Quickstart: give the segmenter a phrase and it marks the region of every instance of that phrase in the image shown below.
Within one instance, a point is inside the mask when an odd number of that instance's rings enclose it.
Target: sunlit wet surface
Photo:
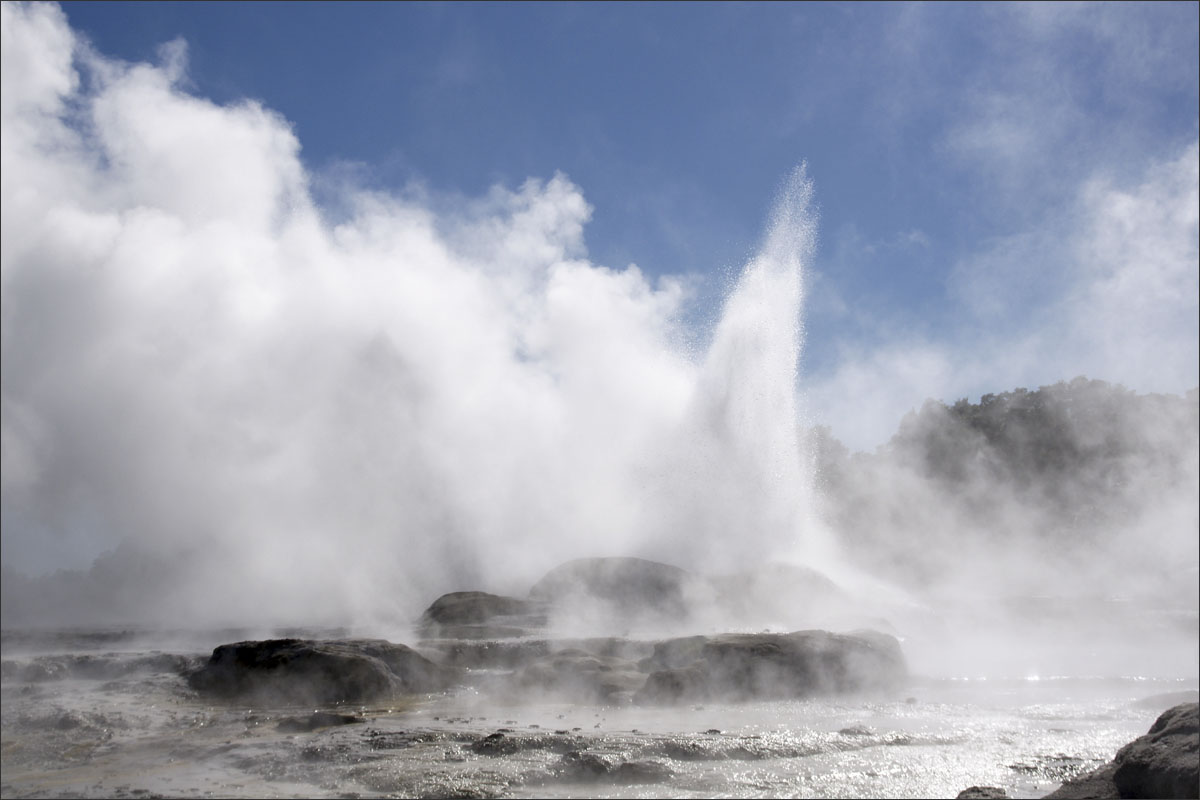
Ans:
[[[896,697],[692,706],[664,709],[592,707],[550,703],[502,705],[471,690],[440,696],[400,697],[370,706],[323,709],[362,718],[358,723],[304,729],[314,708],[253,708],[205,703],[186,687],[178,669],[205,657],[204,652],[179,650],[108,652],[101,646],[56,653],[4,653],[2,748],[4,796],[231,797],[681,797],[953,797],[968,785],[998,785],[1015,797],[1040,797],[1069,777],[1108,761],[1120,746],[1144,733],[1162,708],[1136,701],[1155,694],[1196,689],[1196,680],[1126,678],[971,680],[917,680]]]

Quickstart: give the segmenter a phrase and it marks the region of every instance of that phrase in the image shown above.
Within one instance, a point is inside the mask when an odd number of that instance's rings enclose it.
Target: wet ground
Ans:
[[[548,702],[511,705],[469,690],[435,696],[399,697],[367,707],[255,708],[208,703],[187,688],[180,672],[207,656],[207,652],[117,640],[61,640],[56,648],[9,641],[4,652],[2,695],[3,797],[872,797],[953,797],[967,785],[999,785],[1016,797],[1041,797],[1067,778],[1109,760],[1120,746],[1143,733],[1169,702],[1139,702],[1154,694],[1195,690],[1195,679],[915,680],[901,695],[661,709],[590,707]]]

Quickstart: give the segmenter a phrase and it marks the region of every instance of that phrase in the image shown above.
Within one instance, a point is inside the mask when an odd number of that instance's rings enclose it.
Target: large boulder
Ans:
[[[475,591],[460,591],[443,595],[427,608],[417,623],[420,633],[429,638],[487,639],[515,638],[539,630],[546,625],[545,604],[529,600]]]
[[[1122,797],[1135,798],[1200,798],[1200,705],[1194,703],[1177,705],[1163,713],[1145,735],[1128,744],[1119,751],[1114,759],[1113,781]]]
[[[657,645],[654,655],[642,662],[643,668],[654,670],[634,699],[639,704],[663,704],[708,699],[731,700],[802,697],[890,689],[900,686],[908,675],[905,661],[895,637],[870,631],[841,634],[813,630],[782,634],[736,634],[668,640]]]
[[[322,641],[295,639],[274,639],[221,645],[215,649],[207,663],[188,676],[190,687],[204,694],[227,699],[250,700],[262,704],[276,705],[357,703],[386,698],[398,694],[438,692],[456,683],[458,673],[433,662],[406,646],[381,640],[353,639]]]
[[[1111,762],[1101,768],[1079,775],[1066,782],[1058,789],[1043,797],[1055,800],[1117,800],[1121,796],[1112,780],[1112,774],[1115,768]]]
[[[1059,789],[1045,796],[1054,800],[1073,800],[1080,798],[1200,798],[1200,704],[1185,703],[1164,711],[1145,735],[1131,742],[1119,750],[1112,762],[1063,784]]]

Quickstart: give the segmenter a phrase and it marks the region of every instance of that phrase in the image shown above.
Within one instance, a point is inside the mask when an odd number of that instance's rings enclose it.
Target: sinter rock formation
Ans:
[[[1045,797],[1057,800],[1075,800],[1081,798],[1200,798],[1200,704],[1184,703],[1163,712],[1145,735],[1122,747],[1110,763],[1094,771],[1077,777]]]
[[[796,698],[898,688],[907,676],[906,664],[895,637],[868,630],[840,635],[824,631],[803,631],[784,634],[727,634],[711,637],[695,636],[658,643],[652,656],[641,663],[653,670],[634,700],[640,704],[666,704],[714,699],[735,700],[778,698]]]
[[[578,703],[664,705],[701,701],[791,698],[897,689],[908,674],[897,639],[871,630],[844,634],[813,630],[785,633],[729,634],[662,639],[620,637],[546,638],[547,616],[554,614],[571,626],[573,612],[585,615],[578,627],[588,627],[598,609],[625,619],[641,618],[685,624],[697,603],[710,603],[717,594],[712,584],[676,567],[636,558],[600,558],[571,561],[551,571],[530,590],[530,600],[464,590],[440,596],[417,621],[421,651],[379,640],[347,639],[324,641],[281,639],[218,646],[207,663],[188,677],[192,688],[211,696],[293,704],[362,702],[401,693],[429,693],[463,685],[508,697],[549,697]],[[749,574],[723,578],[727,597],[736,585],[798,583],[827,600],[840,590],[813,570],[777,571],[755,579]]]
[[[534,601],[475,591],[460,591],[442,595],[426,610],[418,621],[418,631],[427,638],[486,639],[520,637],[544,627],[546,623],[545,608],[543,604]]]
[[[261,641],[246,641],[217,647],[207,663],[189,675],[188,682],[193,689],[212,696],[280,705],[354,703],[387,697],[395,694],[425,693],[446,690],[458,680],[458,672],[436,664],[405,645],[370,639],[352,639],[328,641],[276,639]]]
[[[551,570],[532,586],[527,598],[508,597],[477,591],[456,591],[437,598],[415,623],[424,640],[494,640],[538,636],[547,628],[596,634],[669,634],[699,622],[700,626],[728,625],[732,628],[759,628],[766,620],[796,628],[824,627],[833,619],[839,627],[888,627],[887,621],[856,616],[854,600],[838,585],[815,569],[790,564],[770,563],[736,573],[702,576],[668,564],[632,557],[574,559]]]
[[[1007,800],[1008,796],[1007,792],[1002,788],[987,786],[973,786],[962,791],[956,796],[956,800]]]

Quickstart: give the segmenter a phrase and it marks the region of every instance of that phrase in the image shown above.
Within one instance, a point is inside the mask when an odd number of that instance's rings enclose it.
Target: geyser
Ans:
[[[177,48],[162,65],[116,63],[77,45],[58,7],[5,5],[3,184],[3,496],[6,623],[139,621],[174,625],[408,623],[436,596],[459,588],[515,594],[567,559],[598,555],[643,556],[702,572],[733,571],[775,557],[805,558],[823,545],[807,520],[805,471],[797,445],[795,379],[804,260],[812,249],[811,186],[800,168],[787,180],[760,249],[733,286],[706,354],[689,353],[680,316],[688,297],[687,279],[649,279],[635,266],[614,270],[588,261],[581,234],[591,212],[578,189],[561,175],[469,203],[429,202],[417,190],[389,195],[344,186],[335,223],[314,203],[297,141],[285,120],[251,101],[221,106],[183,91],[185,59]],[[29,581],[11,568],[37,575],[65,566],[88,571]]]
[[[673,462],[671,474],[678,481],[670,488],[668,508],[681,516],[669,516],[665,526],[674,549],[660,553],[667,561],[674,552],[699,548],[707,568],[734,569],[754,566],[774,558],[808,558],[826,554],[814,520],[810,515],[809,478],[801,458],[796,393],[797,368],[803,339],[801,320],[804,266],[815,246],[816,220],[812,205],[813,187],[801,165],[789,176],[772,214],[761,250],[746,265],[726,302],[703,366],[695,381],[692,402],[663,457]]]

